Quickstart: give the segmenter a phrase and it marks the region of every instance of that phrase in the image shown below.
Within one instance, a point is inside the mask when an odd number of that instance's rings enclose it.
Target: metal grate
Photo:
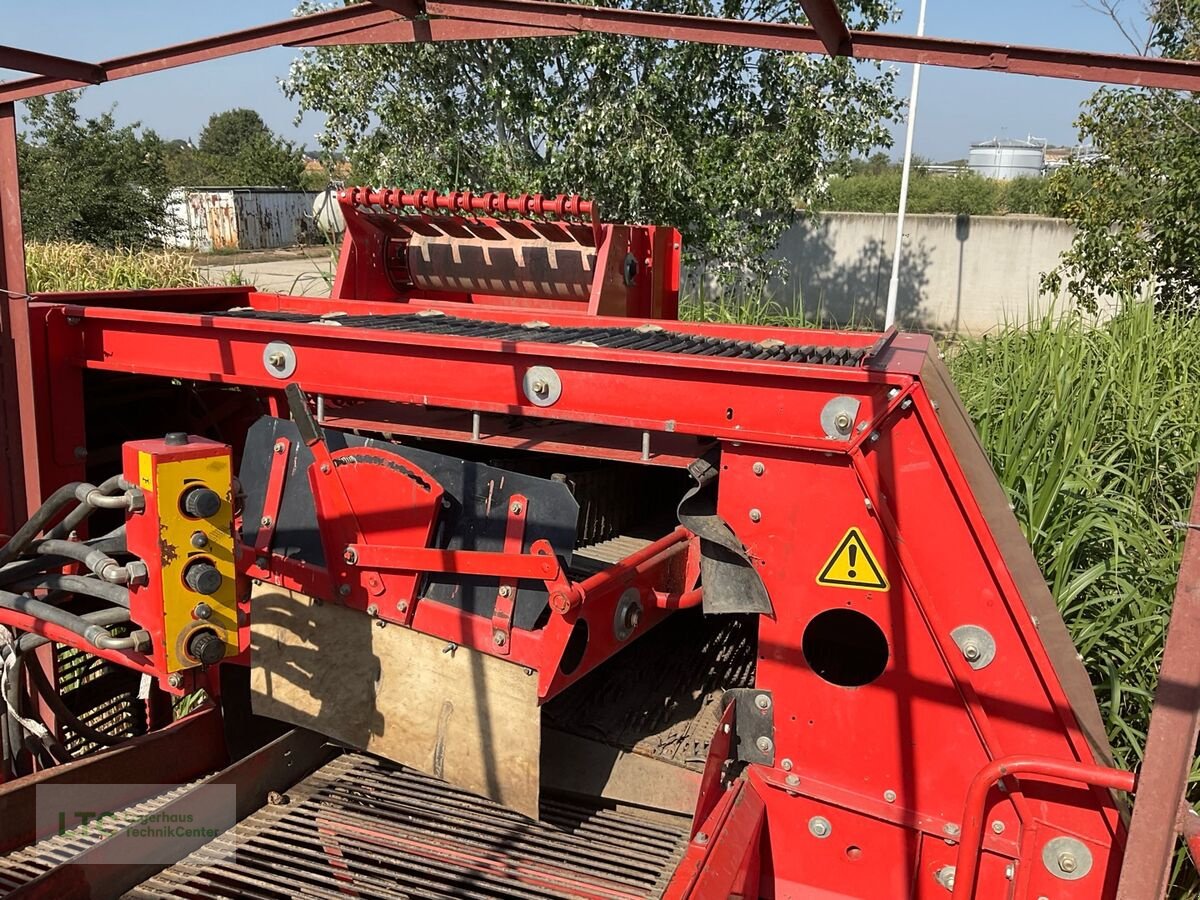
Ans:
[[[689,355],[840,366],[859,366],[870,348],[803,344],[785,344],[780,341],[752,342],[720,337],[690,334],[662,329],[657,326],[603,327],[573,327],[551,326],[541,322],[518,324],[445,315],[439,312],[386,315],[348,315],[336,313],[319,316],[301,313],[269,312],[253,309],[238,308],[226,311],[216,311],[207,315],[302,324],[322,324],[383,331],[449,335],[493,340],[582,345],[616,349],[674,353]]]
[[[0,857],[0,897],[60,866],[71,864],[77,856],[100,842],[102,838],[115,833],[184,794],[191,785],[176,788],[138,804],[112,813],[101,822],[86,828],[48,837],[25,848]]]
[[[264,807],[230,831],[125,895],[129,898],[254,898],[274,900],[296,897],[343,898],[463,898],[631,900],[661,896],[686,843],[688,819],[660,816],[651,819],[614,809],[543,796],[541,823],[427,776],[359,753],[346,753],[288,791],[285,802]]]

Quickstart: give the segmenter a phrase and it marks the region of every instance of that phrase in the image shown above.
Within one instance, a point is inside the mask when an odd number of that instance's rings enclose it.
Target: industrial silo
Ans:
[[[970,171],[985,177],[1000,180],[1010,180],[1023,177],[1038,177],[1042,175],[1045,162],[1045,143],[1033,140],[1010,140],[995,139],[972,144],[969,155],[968,166]]]

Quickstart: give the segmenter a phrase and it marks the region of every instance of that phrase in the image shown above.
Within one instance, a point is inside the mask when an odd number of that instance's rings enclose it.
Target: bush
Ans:
[[[45,243],[31,242],[26,245],[26,262],[28,289],[31,293],[91,290],[112,290],[199,286],[203,283],[189,256],[178,252],[157,251],[107,250],[83,243]]]
[[[1007,181],[988,179],[970,172],[953,175],[933,175],[915,169],[910,180],[908,212],[918,214],[958,214],[981,215],[1028,214],[1053,215],[1045,180],[1040,178],[1024,178]],[[832,180],[825,199],[818,207],[825,211],[894,213],[899,205],[901,174],[898,170],[850,175]]]

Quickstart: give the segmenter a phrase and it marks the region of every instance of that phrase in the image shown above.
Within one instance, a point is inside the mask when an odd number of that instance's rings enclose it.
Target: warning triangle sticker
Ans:
[[[851,526],[818,575],[816,581],[820,585],[866,590],[888,590],[889,584],[878,562],[859,529]]]

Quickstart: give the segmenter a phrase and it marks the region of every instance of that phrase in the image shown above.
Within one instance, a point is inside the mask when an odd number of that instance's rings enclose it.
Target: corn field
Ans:
[[[45,243],[31,242],[26,245],[27,288],[31,293],[94,290],[112,290],[198,286],[203,283],[189,256],[178,252],[160,251],[109,250],[82,243]]]

